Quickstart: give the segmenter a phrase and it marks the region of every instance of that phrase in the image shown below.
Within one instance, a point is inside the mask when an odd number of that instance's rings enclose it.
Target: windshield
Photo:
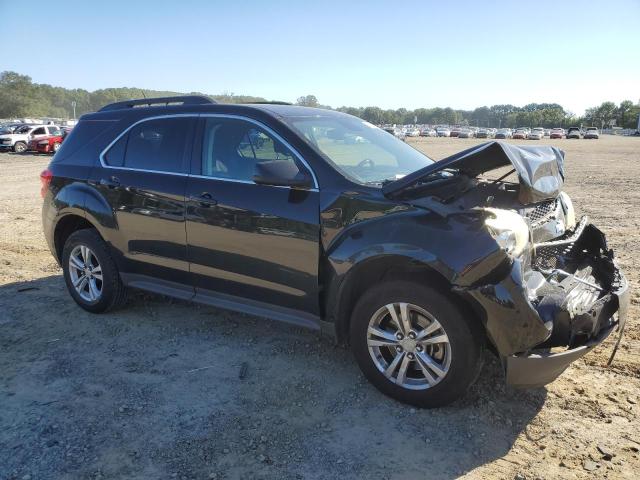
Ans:
[[[332,116],[290,117],[285,120],[347,177],[357,182],[365,184],[381,184],[389,180],[395,180],[434,162],[430,158],[383,130],[358,118],[345,115]]]

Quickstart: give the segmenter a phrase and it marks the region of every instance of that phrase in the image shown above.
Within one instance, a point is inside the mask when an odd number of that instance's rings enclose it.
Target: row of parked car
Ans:
[[[553,139],[562,138],[572,138],[599,139],[599,130],[595,127],[588,127],[584,130],[578,127],[571,127],[566,131],[562,128],[546,129],[541,127],[531,128],[525,127],[513,129],[509,128],[504,128],[454,127],[445,126],[427,127],[408,126],[403,127],[389,126],[383,126],[383,129],[397,137],[401,138],[412,137],[443,137],[476,138],[516,139],[539,140],[548,137]]]
[[[23,153],[29,151],[33,151],[41,153],[55,153],[59,148],[64,139],[72,129],[69,127],[62,127],[52,124],[22,123],[6,123],[0,125],[0,151],[12,151],[18,153]]]

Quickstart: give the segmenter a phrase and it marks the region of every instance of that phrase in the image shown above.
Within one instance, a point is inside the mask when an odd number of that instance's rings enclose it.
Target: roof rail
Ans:
[[[197,95],[193,95],[191,96],[185,96],[163,97],[127,100],[109,104],[103,107],[99,110],[100,112],[131,108],[142,106],[163,105],[167,106],[170,104],[194,105],[203,104],[213,104],[218,103],[208,97]]]
[[[247,104],[266,105],[270,104],[275,105],[293,105],[293,104],[288,102],[282,101],[256,101],[252,102],[247,102]]]

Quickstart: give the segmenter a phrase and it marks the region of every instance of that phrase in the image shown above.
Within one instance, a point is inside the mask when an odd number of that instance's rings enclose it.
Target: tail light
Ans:
[[[40,173],[41,187],[41,197],[44,198],[51,182],[53,175],[53,173],[48,169],[45,170]]]

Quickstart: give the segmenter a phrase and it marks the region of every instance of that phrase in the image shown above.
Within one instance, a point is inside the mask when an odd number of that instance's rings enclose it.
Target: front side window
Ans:
[[[427,156],[379,128],[360,119],[348,115],[333,114],[329,115],[285,118],[289,125],[310,143],[314,148],[347,177],[357,182],[376,186],[399,178],[433,163]]]
[[[212,117],[206,119],[203,138],[202,159],[202,175],[214,177],[246,181],[252,181],[258,163],[276,160],[291,162],[294,166],[296,164],[293,153],[278,140],[261,128],[250,122],[238,119]]]
[[[189,118],[164,118],[141,122],[133,127],[124,135],[106,152],[104,159],[107,165],[135,169],[175,173],[183,171],[183,157],[189,122]]]

